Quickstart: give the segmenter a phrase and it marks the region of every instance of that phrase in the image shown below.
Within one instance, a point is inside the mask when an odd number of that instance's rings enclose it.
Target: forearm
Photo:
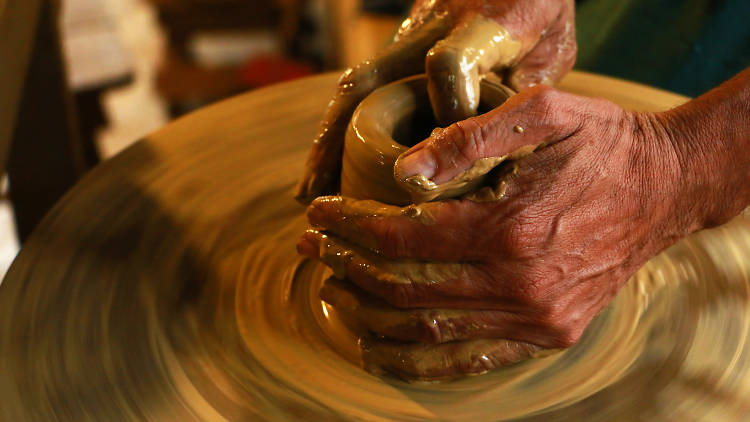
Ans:
[[[750,205],[750,67],[738,75],[707,93],[673,110],[655,115],[676,151],[680,166],[680,193],[682,206],[674,212],[684,212],[689,218],[687,232],[722,224]]]

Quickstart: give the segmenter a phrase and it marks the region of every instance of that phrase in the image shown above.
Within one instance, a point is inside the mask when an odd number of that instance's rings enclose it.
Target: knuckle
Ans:
[[[551,347],[567,348],[572,346],[578,342],[583,332],[583,327],[576,319],[571,317],[571,313],[560,302],[556,302],[542,306],[539,316],[539,322],[545,330],[549,333],[550,339],[550,343]]]
[[[527,103],[529,108],[527,110],[530,117],[544,123],[553,131],[559,131],[578,125],[581,113],[585,108],[577,97],[543,85],[538,85],[530,89],[531,93]]]
[[[459,146],[459,150],[466,160],[471,160],[484,156],[485,138],[482,126],[476,117],[470,117],[472,118],[457,122],[454,124],[458,131],[460,131]]]
[[[474,117],[466,120],[458,122],[452,124],[442,131],[441,135],[432,142],[426,145],[426,149],[437,159],[439,166],[447,169],[469,165],[479,158],[482,158],[485,149],[484,142],[484,135],[481,126]]]
[[[431,143],[432,146],[437,149],[445,149],[448,145],[453,146],[460,145],[463,141],[464,133],[461,127],[457,123],[453,123],[446,128],[442,130],[438,136],[434,138],[434,142]]]
[[[554,109],[559,99],[559,92],[553,88],[543,85],[537,85],[529,89],[528,93],[530,96],[531,104],[537,108],[543,110],[549,110]]]

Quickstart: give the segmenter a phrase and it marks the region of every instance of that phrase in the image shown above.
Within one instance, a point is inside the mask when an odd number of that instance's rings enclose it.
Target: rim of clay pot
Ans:
[[[423,74],[402,79],[377,89],[363,100],[356,109],[347,130],[342,169],[342,194],[362,199],[372,199],[396,205],[405,205],[411,203],[411,198],[408,192],[396,183],[393,174],[393,168],[397,158],[415,144],[427,138],[437,125],[432,114],[427,87],[427,76]],[[480,114],[498,106],[515,93],[510,88],[485,78],[480,85]],[[458,196],[475,189],[482,183],[483,177],[454,191],[445,191],[438,199]],[[424,125],[424,120],[432,120],[433,125],[428,127]]]

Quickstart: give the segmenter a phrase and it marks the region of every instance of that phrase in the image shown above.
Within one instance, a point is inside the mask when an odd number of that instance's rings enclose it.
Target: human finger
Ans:
[[[409,380],[419,380],[430,381],[453,378],[465,375],[478,375],[499,367],[507,366],[530,358],[541,351],[540,347],[528,343],[505,340],[487,339],[434,344],[416,343],[406,343],[382,339],[366,338],[361,341],[363,353],[363,361],[370,372],[387,372]]]
[[[550,28],[531,50],[515,65],[504,72],[504,83],[518,92],[539,84],[553,85],[572,69],[576,58],[577,48],[574,19],[574,7],[564,9],[556,24]]]
[[[320,297],[348,320],[379,337],[408,342],[441,343],[463,340],[488,339],[501,339],[521,341],[549,348],[570,346],[561,341],[561,336],[548,325],[540,324],[537,318],[528,316],[523,313],[493,310],[441,309],[432,308],[400,309],[392,307],[382,300],[368,294],[351,283],[331,277],[325,281],[320,291]]]
[[[369,249],[389,258],[405,258],[425,260],[459,261],[479,260],[483,249],[482,240],[473,235],[482,225],[487,223],[492,216],[492,211],[472,201],[443,201],[403,207],[392,206],[369,200],[360,200],[344,197],[322,197],[315,200],[308,209],[307,216],[312,226],[333,234],[348,241]]]
[[[373,252],[349,243],[339,238],[313,230],[307,230],[298,244],[298,251],[307,256],[319,260],[332,269],[336,278],[348,280],[369,293],[384,300],[389,304],[398,308],[442,308],[499,309],[505,306],[512,306],[513,301],[501,297],[502,289],[495,289],[499,294],[491,296],[487,294],[491,280],[475,266],[456,262],[421,262],[413,260],[389,260]]]
[[[428,90],[432,106],[438,122],[442,126],[447,126],[457,121],[463,120],[475,115],[479,104],[479,92],[480,76],[497,67],[505,67],[516,61],[521,51],[521,43],[512,37],[505,28],[494,20],[480,15],[474,15],[454,28],[446,38],[440,41],[427,53],[426,64],[426,71],[428,79]]]
[[[346,71],[339,80],[337,90],[323,118],[318,136],[314,140],[306,162],[304,173],[297,186],[295,196],[300,202],[308,203],[318,196],[336,193],[338,189],[345,132],[356,106],[370,93],[378,87],[404,77],[424,72],[424,57],[431,46],[449,31],[448,21],[443,17],[435,16],[391,45],[373,60],[368,60]]]

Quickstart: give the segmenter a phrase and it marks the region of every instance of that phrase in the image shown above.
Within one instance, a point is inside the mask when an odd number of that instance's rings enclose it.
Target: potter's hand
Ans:
[[[695,201],[685,200],[681,157],[662,126],[663,115],[627,112],[604,100],[582,98],[540,86],[522,92],[489,113],[450,126],[442,134],[419,143],[400,160],[402,175],[422,174],[438,184],[453,178],[481,158],[502,156],[524,145],[548,144],[543,148],[516,161],[517,171],[508,179],[504,195],[493,201],[452,200],[402,208],[338,197],[317,198],[307,212],[314,230],[306,232],[299,245],[300,252],[318,258],[363,291],[383,301],[373,307],[353,306],[370,330],[389,338],[405,341],[440,342],[486,338],[517,340],[514,350],[530,344],[546,348],[568,347],[577,342],[588,323],[613,297],[630,276],[651,257],[696,227],[687,210],[695,208]],[[341,305],[342,292],[329,288],[322,293]]]
[[[401,27],[396,42],[375,59],[364,62],[345,72],[340,79],[337,91],[324,117],[321,129],[308,156],[305,172],[297,187],[297,200],[308,203],[317,196],[338,193],[341,159],[345,130],[358,103],[377,87],[407,76],[428,72],[430,96],[439,119],[445,125],[469,117],[477,111],[479,76],[492,71],[498,72],[510,87],[521,90],[539,83],[551,83],[557,81],[572,67],[576,52],[573,0],[494,0],[490,1],[442,0],[416,1],[410,16]]]
[[[438,184],[452,179],[482,158],[502,156],[524,145],[548,145],[515,162],[516,171],[507,179],[503,196],[490,201],[452,200],[402,208],[338,197],[318,198],[308,210],[308,219],[317,230],[308,231],[297,246],[302,254],[319,258],[349,283],[327,283],[321,292],[324,299],[386,340],[376,340],[364,353],[376,364],[409,376],[428,377],[477,372],[528,357],[539,348],[566,347],[576,343],[593,316],[608,303],[633,272],[648,259],[688,233],[725,223],[750,204],[750,67],[731,80],[687,104],[663,113],[629,113],[606,101],[582,98],[539,86],[520,93],[490,113],[457,123],[411,149],[401,156],[395,172],[407,176],[419,174]],[[486,344],[476,339],[508,339]]]

